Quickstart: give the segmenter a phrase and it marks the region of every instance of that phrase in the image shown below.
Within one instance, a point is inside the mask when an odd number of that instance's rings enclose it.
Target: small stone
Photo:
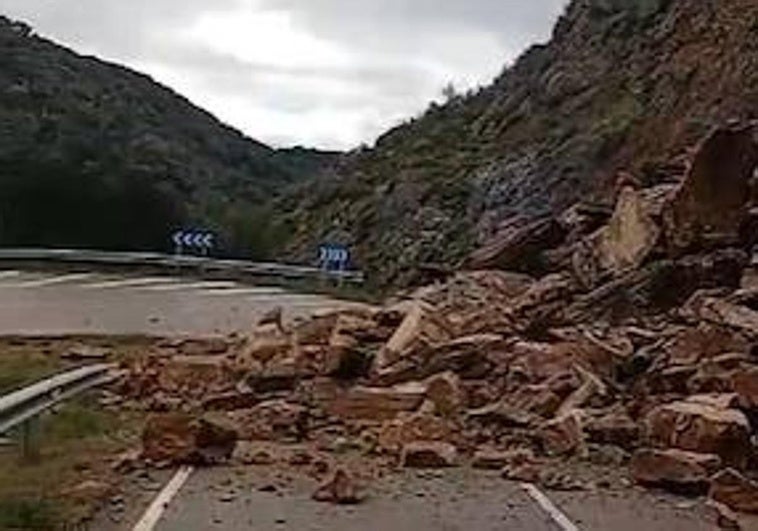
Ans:
[[[315,501],[332,503],[343,505],[348,505],[360,503],[363,499],[359,494],[353,476],[346,470],[342,468],[338,468],[328,480],[321,484],[312,496]]]
[[[448,443],[438,442],[413,442],[405,445],[402,450],[401,459],[402,466],[406,468],[444,468],[456,466],[457,458],[457,451],[456,447]]]
[[[716,526],[720,529],[728,531],[741,531],[742,527],[735,513],[725,505],[709,499],[706,503],[706,509]]]

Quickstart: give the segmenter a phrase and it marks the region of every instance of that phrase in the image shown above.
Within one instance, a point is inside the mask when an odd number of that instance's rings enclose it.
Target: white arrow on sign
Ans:
[[[183,245],[183,240],[184,234],[182,231],[178,231],[173,234],[172,238],[174,243],[177,247],[179,247]]]

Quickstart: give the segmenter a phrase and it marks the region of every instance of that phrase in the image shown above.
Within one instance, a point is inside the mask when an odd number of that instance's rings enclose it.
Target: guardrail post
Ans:
[[[39,461],[40,457],[40,427],[38,417],[33,417],[22,424],[22,438],[23,458],[26,463],[35,463]]]

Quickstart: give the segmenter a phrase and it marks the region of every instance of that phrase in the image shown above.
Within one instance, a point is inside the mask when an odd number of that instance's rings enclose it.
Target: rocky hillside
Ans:
[[[733,118],[754,118],[758,113],[758,6],[752,0],[573,0],[558,22],[550,43],[533,47],[489,86],[476,93],[458,97],[443,106],[432,106],[424,115],[381,136],[374,149],[355,152],[326,181],[304,187],[286,206],[294,212],[288,222],[296,235],[289,248],[294,256],[305,256],[318,239],[345,240],[356,248],[358,259],[380,285],[419,283],[426,264],[457,265],[479,247],[491,248],[503,234],[543,216],[558,213],[581,199],[592,204],[593,210],[607,213],[618,171],[627,169],[638,182],[653,186],[681,173],[677,157],[715,126]],[[476,265],[491,265],[479,255]],[[529,263],[531,272],[545,265]]]
[[[263,253],[274,237],[263,222],[268,217],[266,208],[259,207],[290,184],[316,174],[334,155],[302,149],[277,151],[244,136],[145,75],[89,57],[83,57],[33,34],[28,26],[0,17],[0,245],[91,246],[122,249],[164,249],[173,228],[184,226],[211,226],[221,233],[228,253]]]

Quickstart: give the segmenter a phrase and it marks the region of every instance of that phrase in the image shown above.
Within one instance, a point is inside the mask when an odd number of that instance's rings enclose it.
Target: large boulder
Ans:
[[[405,316],[401,324],[379,352],[374,361],[374,371],[380,374],[394,364],[403,359],[425,351],[440,343],[450,339],[451,327],[442,316],[436,313],[433,307],[420,301],[414,301]]]
[[[425,413],[420,412],[411,414],[401,414],[395,419],[384,423],[379,433],[378,440],[378,445],[381,450],[390,453],[399,453],[406,444],[421,441],[428,441],[444,442],[452,440],[453,432],[450,423],[439,417]]]
[[[664,450],[656,449],[641,449],[634,454],[629,465],[632,478],[638,483],[645,486],[661,487],[678,493],[699,494],[707,492],[710,484],[710,476],[721,468],[722,461],[718,456],[711,454],[702,454],[673,449]]]
[[[537,432],[537,436],[544,450],[551,455],[567,455],[575,453],[582,449],[584,443],[582,419],[579,411],[572,411],[562,416],[547,422],[541,425]]]
[[[716,130],[698,147],[685,181],[673,196],[664,214],[666,242],[672,254],[683,253],[695,248],[716,244],[732,243],[736,241],[747,214],[747,205],[751,194],[750,184],[755,169],[758,164],[758,146],[755,139],[753,126],[740,125]]]
[[[338,394],[327,408],[330,414],[345,419],[360,419],[376,421],[392,420],[398,413],[415,411],[422,403],[426,396],[427,386],[419,382],[415,382],[391,387],[354,387]]]
[[[637,268],[642,265],[659,243],[662,231],[659,222],[665,199],[672,191],[672,185],[662,185],[651,189],[639,190],[632,186],[624,186],[620,192],[614,213],[608,224],[594,234],[582,245],[577,246],[572,262],[574,269],[585,285],[592,286],[606,273],[617,275],[627,270]]]
[[[747,465],[750,449],[750,426],[744,414],[737,410],[721,408],[711,404],[684,401],[663,405],[652,410],[644,420],[644,436],[647,443],[654,448],[675,448],[705,454],[715,454],[721,457],[725,464],[742,469]]]
[[[508,220],[500,228],[497,234],[470,255],[466,262],[465,267],[472,270],[497,269],[532,271],[542,268],[541,253],[559,245],[566,239],[567,231],[556,218],[550,216],[534,220],[530,220],[521,216],[517,216]]]
[[[197,418],[187,414],[175,413],[174,414],[156,415],[149,417],[142,434],[142,458],[156,464],[163,465],[177,464],[210,465],[227,460],[232,456],[238,437],[237,431],[208,418]]]
[[[263,441],[280,440],[287,441],[304,439],[307,434],[309,413],[306,407],[280,399],[264,401],[249,409],[234,411],[227,414],[227,418],[236,426],[241,440],[252,440]]]

